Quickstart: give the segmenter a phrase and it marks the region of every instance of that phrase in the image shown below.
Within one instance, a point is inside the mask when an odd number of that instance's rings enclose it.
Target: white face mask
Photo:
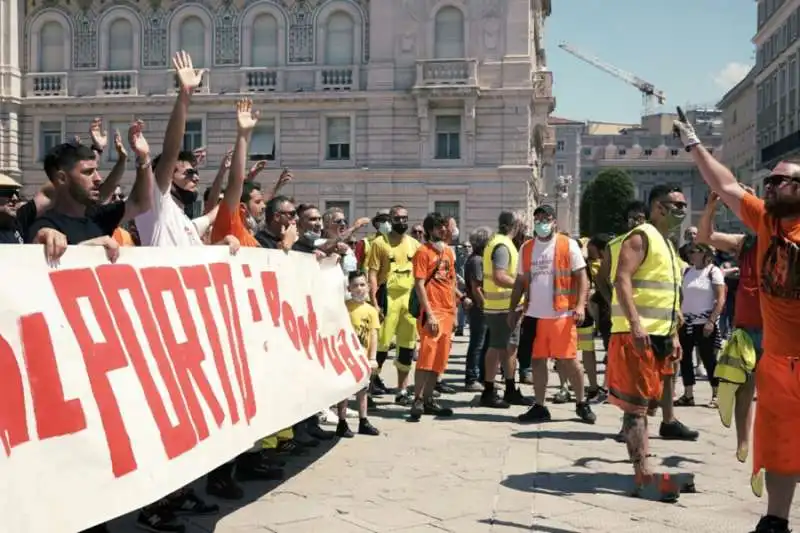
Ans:
[[[386,235],[391,231],[391,223],[387,221],[386,221],[379,224],[378,229],[379,233]]]
[[[357,270],[358,266],[358,262],[354,254],[350,253],[346,253],[342,258],[341,262],[342,268],[344,272],[351,272]]]
[[[452,233],[451,235],[453,240],[457,240],[459,238],[460,232],[458,228],[456,228]]]
[[[364,292],[359,294],[355,293],[350,293],[351,299],[354,301],[361,303],[366,301],[366,293]]]

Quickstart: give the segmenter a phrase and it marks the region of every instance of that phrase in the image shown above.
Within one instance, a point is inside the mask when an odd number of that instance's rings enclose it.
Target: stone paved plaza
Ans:
[[[476,407],[473,392],[443,397],[456,413],[452,419],[440,420],[427,417],[417,424],[405,422],[405,409],[387,405],[370,418],[384,433],[378,437],[360,437],[330,445],[323,444],[313,457],[290,459],[285,482],[247,484],[247,499],[235,506],[223,502],[222,516],[206,519],[191,518],[188,533],[386,533],[468,533],[534,531],[553,533],[607,532],[611,533],[660,532],[745,533],[752,530],[766,504],[752,495],[749,486],[749,466],[736,462],[733,430],[722,428],[717,413],[705,407],[677,408],[678,417],[702,433],[699,442],[652,441],[653,463],[663,470],[697,473],[698,494],[686,494],[673,506],[626,497],[632,479],[624,445],[613,440],[620,426],[620,411],[609,405],[594,405],[599,421],[592,427],[574,421],[574,405],[550,405],[554,421],[543,425],[520,425],[515,418],[523,408],[495,411]],[[466,338],[457,338],[447,380],[458,386],[462,383]],[[116,533],[134,532],[132,515],[116,520],[111,529]],[[698,402],[706,402],[710,394],[706,381],[700,381],[697,388]],[[651,419],[651,435],[657,435],[659,417]],[[794,525],[800,524],[800,511],[794,512]],[[523,393],[532,394],[530,386],[523,386]],[[394,372],[385,372],[387,380]],[[551,385],[558,379],[552,374]]]

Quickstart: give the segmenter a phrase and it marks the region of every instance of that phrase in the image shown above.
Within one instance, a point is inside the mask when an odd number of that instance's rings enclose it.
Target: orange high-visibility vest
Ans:
[[[556,234],[553,271],[553,309],[557,312],[563,312],[575,309],[577,301],[577,287],[573,280],[573,273],[569,250],[570,238],[561,234]],[[535,239],[529,239],[521,246],[520,255],[523,274],[527,289],[531,279],[531,270],[532,256]]]

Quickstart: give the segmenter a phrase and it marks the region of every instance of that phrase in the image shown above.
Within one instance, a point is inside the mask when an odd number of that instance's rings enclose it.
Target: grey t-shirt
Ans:
[[[509,269],[511,257],[510,252],[507,246],[503,244],[499,244],[493,249],[491,258],[493,269],[495,270],[499,269],[507,271]]]

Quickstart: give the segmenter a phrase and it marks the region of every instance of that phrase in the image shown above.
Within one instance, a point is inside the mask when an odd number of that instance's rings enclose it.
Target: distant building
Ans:
[[[556,148],[552,164],[545,166],[543,174],[543,197],[541,201],[552,205],[556,208],[559,229],[572,234],[577,234],[579,230],[578,206],[580,201],[581,145],[581,139],[586,126],[584,122],[571,120],[552,116],[547,121],[555,129]],[[571,176],[573,180],[567,192],[567,198],[562,198],[556,190],[556,184],[559,176]]]
[[[687,198],[690,214],[685,223],[686,227],[696,224],[705,206],[708,190],[689,154],[684,149],[679,140],[672,136],[672,124],[676,116],[667,112],[643,117],[641,125],[628,126],[587,122],[582,135],[579,166],[582,186],[588,184],[603,170],[609,168],[620,168],[630,175],[635,185],[637,198],[646,202],[651,189],[655,184],[675,183],[681,186]],[[696,125],[701,141],[717,157],[722,157],[722,113],[712,109],[687,109],[687,117]],[[579,210],[579,197],[574,209]],[[558,125],[555,132],[558,139]]]
[[[800,105],[799,101],[800,83],[798,67],[800,63],[800,0],[758,0],[757,13],[757,31],[752,40],[757,49],[757,59],[755,69],[756,101],[756,143],[758,151],[757,167],[770,167],[788,155],[800,155]]]
[[[163,0],[133,2],[96,0],[0,0],[0,170],[23,184],[28,194],[44,181],[42,156],[53,146],[77,134],[86,139],[92,117],[102,117],[108,130],[126,130],[133,118],[144,119],[149,144],[158,152],[177,90],[170,57],[179,49],[189,52],[196,67],[209,69],[192,103],[183,141],[184,149],[208,148],[207,169],[201,170],[203,185],[209,184],[223,155],[235,140],[235,101],[245,95],[263,112],[250,144],[250,160],[270,159],[269,169],[261,179],[268,185],[286,165],[294,170],[296,179],[286,192],[322,208],[341,207],[351,219],[403,201],[415,221],[434,209],[457,218],[462,226],[495,225],[499,210],[528,208],[534,168],[554,142],[545,122],[553,107],[552,74],[546,67],[543,35],[551,0],[463,0],[435,2],[424,0]],[[113,164],[114,150],[109,148],[101,159],[101,172],[106,174]],[[122,181],[129,187],[135,172],[131,162]]]

